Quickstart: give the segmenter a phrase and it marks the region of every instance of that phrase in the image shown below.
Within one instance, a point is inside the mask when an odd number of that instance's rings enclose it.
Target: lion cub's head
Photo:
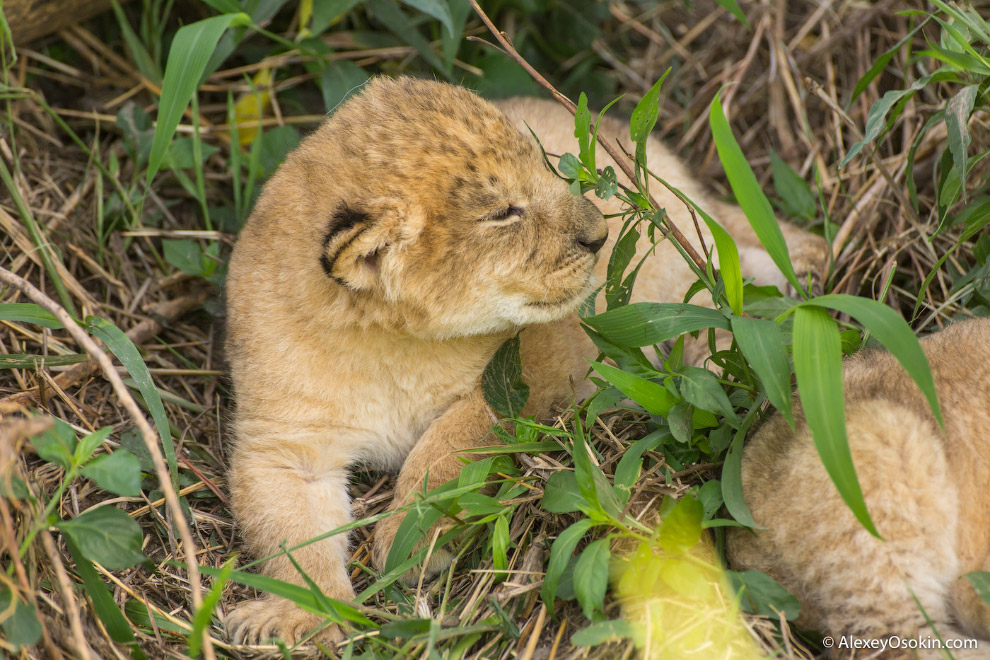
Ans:
[[[465,89],[425,80],[376,78],[347,102],[293,153],[267,188],[256,213],[279,225],[281,235],[296,231],[315,239],[305,277],[320,277],[328,293],[360,310],[365,319],[372,317],[415,334],[444,337],[500,332],[522,325],[555,320],[573,311],[592,290],[592,268],[607,235],[607,226],[594,204],[569,192],[568,186],[547,168],[537,144],[516,130],[498,109]],[[274,190],[289,189],[304,199],[287,200],[296,210],[288,212],[265,203]]]

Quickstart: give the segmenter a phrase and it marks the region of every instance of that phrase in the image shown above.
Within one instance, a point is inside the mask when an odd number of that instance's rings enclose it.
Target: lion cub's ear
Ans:
[[[323,241],[321,264],[325,273],[335,281],[354,290],[371,290],[379,284],[383,259],[394,245],[409,234],[409,214],[405,208],[391,201],[377,201],[357,208],[342,206],[334,215]]]

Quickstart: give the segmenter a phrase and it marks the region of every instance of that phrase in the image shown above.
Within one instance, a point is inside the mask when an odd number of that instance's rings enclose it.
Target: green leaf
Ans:
[[[635,157],[637,172],[643,167],[647,167],[646,154],[646,142],[656,123],[659,112],[659,98],[661,86],[672,69],[668,68],[636,106],[630,118],[630,138],[636,144]]]
[[[113,0],[112,7],[118,23],[123,38],[131,57],[130,59],[138,69],[142,75],[156,85],[160,84],[162,79],[161,69],[149,53],[141,40],[134,31],[126,15],[117,0]]]
[[[968,127],[968,121],[973,109],[980,85],[966,86],[947,101],[945,119],[950,150],[955,168],[961,173],[968,173],[967,164],[968,148],[971,142],[971,138]],[[966,186],[962,186],[961,190],[964,203],[966,200]]]
[[[103,443],[112,431],[112,427],[104,427],[84,437],[77,445],[74,452],[74,463],[81,464],[88,460],[97,447]]]
[[[612,198],[618,192],[618,185],[616,175],[612,166],[607,166],[601,173],[598,178],[595,188],[595,193],[598,198],[605,200]]]
[[[592,138],[591,131],[591,115],[588,109],[587,97],[585,93],[581,91],[574,120],[575,129],[574,134],[579,143],[579,159],[589,171],[593,173],[597,171],[595,157],[595,143]]]
[[[127,370],[145,401],[155,424],[169,471],[173,486],[178,492],[177,466],[174,445],[161,397],[147,367],[130,338],[112,323],[99,317],[89,316],[86,320],[86,329],[104,343]]]
[[[791,371],[788,360],[784,339],[779,325],[773,321],[744,317],[732,317],[732,333],[743,355],[758,376],[771,403],[782,415],[792,429],[794,428],[792,408]]]
[[[243,24],[251,20],[245,13],[215,16],[181,27],[176,33],[172,43],[164,75],[156,128],[145,179],[146,186],[150,186],[151,182],[161,165],[177,126],[193,95],[221,36],[232,23]]]
[[[595,524],[590,520],[585,518],[579,520],[560,533],[552,545],[544,579],[541,589],[541,599],[552,616],[554,612],[554,604],[558,587],[564,571],[569,563],[577,544]]]
[[[16,597],[8,587],[2,587],[0,591],[0,612],[9,613],[0,623],[5,634],[5,641],[15,647],[30,646],[35,644],[41,639],[42,628],[34,605]],[[13,600],[12,612],[10,610]]]
[[[55,419],[53,427],[32,438],[31,442],[39,456],[46,461],[53,463],[67,470],[72,466],[77,443],[75,432],[67,423],[59,419]]]
[[[666,552],[674,554],[683,554],[691,550],[701,540],[704,511],[702,504],[693,495],[686,495],[680,499],[674,507],[663,520],[659,534],[659,544]]]
[[[432,49],[430,44],[416,28],[410,18],[399,7],[394,0],[368,0],[365,4],[374,16],[378,20],[400,39],[413,48],[432,66],[446,78],[450,78],[450,70]]]
[[[719,4],[734,16],[749,30],[750,26],[743,12],[735,0],[716,0]]]
[[[57,527],[78,546],[83,555],[89,560],[98,562],[108,569],[115,570],[124,569],[146,560],[145,556],[141,551],[143,537],[140,526],[123,511],[111,506],[103,506],[84,513],[74,518],[58,522]]]
[[[455,32],[454,29],[450,9],[444,0],[402,0],[403,3],[435,18],[446,28],[448,34],[453,36]]]
[[[310,26],[310,31],[313,36],[317,36],[321,34],[335,21],[340,18],[358,4],[362,0],[321,0],[313,3],[313,11]]]
[[[782,202],[783,211],[793,217],[802,218],[809,221],[815,218],[817,211],[817,200],[807,183],[783,160],[772,150],[770,154],[773,180],[775,189]]]
[[[703,218],[712,234],[719,261],[719,269],[725,288],[726,297],[733,313],[740,316],[743,312],[743,280],[741,272],[740,261],[737,247],[730,234],[705,212],[695,205],[696,212]]]
[[[551,474],[546,484],[540,506],[543,510],[552,513],[560,514],[578,511],[586,504],[579,490],[574,472],[561,470]]]
[[[197,242],[187,239],[164,239],[162,243],[163,256],[168,263],[183,272],[199,276],[205,275],[202,250]]]
[[[33,303],[0,303],[0,320],[20,322],[25,322],[51,329],[63,329],[62,323],[56,319],[54,315]]]
[[[801,606],[799,601],[770,576],[755,570],[748,570],[743,572],[727,571],[735,589],[742,592],[741,605],[745,611],[774,620],[779,620],[780,614],[784,613],[786,619],[793,622],[800,613]]]
[[[662,416],[666,416],[670,409],[677,401],[671,393],[661,385],[603,363],[594,362],[589,366],[624,394],[635,401],[651,414]]]
[[[345,101],[358,90],[368,80],[369,76],[363,69],[353,62],[348,60],[339,60],[341,61],[330,62],[323,71],[319,81],[326,112],[331,114]]]
[[[409,639],[421,635],[428,634],[430,630],[432,619],[419,618],[415,619],[407,619],[395,621],[386,624],[381,627],[381,636],[390,639]]]
[[[901,90],[891,90],[885,93],[871,108],[868,115],[863,139],[855,143],[850,149],[839,165],[840,170],[859,153],[864,146],[873,142],[879,135],[881,131],[886,125],[887,115],[892,107],[904,97],[912,95],[932,81],[933,76],[929,75],[919,79],[907,89]]]
[[[508,567],[508,559],[507,554],[510,543],[508,516],[503,515],[496,518],[491,538],[492,547],[493,569],[505,571]]]
[[[69,535],[64,535],[65,542],[76,566],[76,570],[83,582],[86,594],[89,598],[97,615],[103,623],[111,639],[117,642],[124,643],[136,641],[130,625],[121,612],[106,585],[100,578],[90,561],[85,557]]]
[[[613,309],[598,315],[586,318],[582,321],[612,342],[624,347],[642,347],[661,343],[685,333],[708,328],[719,328],[728,330],[730,326],[726,317],[718,311],[686,303],[652,303],[640,302]]]
[[[871,332],[899,362],[911,377],[925,396],[934,415],[940,426],[943,422],[937,394],[928,361],[915,334],[908,325],[894,310],[880,302],[866,298],[842,294],[830,294],[813,299],[808,304],[830,308],[850,315]]]
[[[720,159],[736,199],[745,214],[761,243],[780,271],[797,291],[804,291],[793,270],[787,246],[770,203],[763,192],[743,153],[733,135],[722,108],[719,92],[712,101],[709,113],[710,125]]]
[[[632,624],[623,619],[596,622],[574,634],[571,638],[571,644],[575,646],[595,646],[605,642],[634,637],[635,633]]]
[[[990,605],[990,572],[983,571],[971,572],[964,575],[970,582],[982,600],[988,605]]]
[[[81,475],[95,482],[100,488],[118,495],[129,497],[135,497],[141,494],[141,473],[140,464],[137,458],[125,449],[119,448],[111,454],[105,454],[98,457],[81,469]]]
[[[631,495],[631,489],[637,480],[642,466],[642,457],[645,452],[650,451],[670,439],[670,434],[662,430],[658,430],[651,433],[637,441],[624,451],[615,469],[613,482],[615,490],[620,502],[624,507]]]
[[[838,326],[823,308],[812,306],[800,306],[795,309],[793,335],[793,359],[801,403],[818,452],[824,466],[844,501],[863,526],[874,535],[879,536],[869,516],[853,464],[847,440],[844,412],[841,348]]]
[[[914,34],[929,22],[930,18],[921,23],[913,29],[892,47],[886,51],[875,61],[866,74],[863,75],[857,83],[846,107],[848,109],[869,85],[886,67],[899,50],[907,43],[911,41]]]
[[[741,469],[742,455],[745,436],[744,428],[735,433],[725,458],[721,477],[722,487],[722,497],[729,513],[736,521],[750,528],[760,528],[753,519],[744,498],[742,486]]]
[[[521,413],[529,396],[529,388],[522,379],[522,366],[519,352],[520,340],[518,335],[504,342],[496,352],[486,367],[482,377],[482,391],[487,402],[502,418],[514,417]]]
[[[609,538],[603,538],[590,543],[582,552],[575,565],[574,578],[574,584],[575,594],[585,616],[590,619],[594,613],[602,609],[609,576],[609,563],[611,556]]]
[[[734,428],[738,426],[738,421],[733,408],[727,396],[713,373],[705,369],[689,366],[681,368],[680,375],[679,390],[686,401],[699,408],[722,415],[727,423]]]

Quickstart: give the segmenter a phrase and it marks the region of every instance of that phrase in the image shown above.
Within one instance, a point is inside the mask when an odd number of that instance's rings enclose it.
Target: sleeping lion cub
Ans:
[[[728,556],[735,569],[755,568],[773,576],[803,604],[797,624],[833,636],[838,657],[850,657],[839,645],[841,635],[880,640],[893,636],[930,642],[936,637],[926,623],[926,615],[944,641],[962,640],[969,648],[948,646],[956,660],[990,658],[990,611],[963,574],[990,568],[990,318],[957,323],[922,340],[938,391],[945,427],[940,431],[924,397],[890,353],[869,350],[846,360],[844,379],[849,444],[869,512],[884,542],[868,534],[845,506],[823,468],[804,420],[795,412],[796,434],[778,414],[760,428],[743,452],[743,493],[756,522],[766,528],[755,533],[735,528],[728,533]],[[884,658],[914,658],[913,650],[888,649]],[[919,658],[946,658],[937,650],[921,649]]]
[[[237,400],[230,484],[235,515],[251,552],[263,557],[350,522],[349,468],[360,464],[399,471],[394,507],[407,503],[427,480],[431,488],[459,475],[458,450],[495,443],[489,431],[496,418],[481,395],[480,377],[496,348],[521,330],[521,355],[531,395],[524,414],[542,417],[575,395],[586,396],[594,389],[583,377],[596,350],[577,324],[575,310],[601,280],[615,236],[601,214],[619,211],[619,204],[571,195],[566,183],[549,170],[523,122],[528,122],[550,153],[577,152],[571,116],[556,103],[520,99],[496,106],[461,88],[424,80],[376,78],[295,149],[265,187],[233,253],[228,278],[228,353]],[[738,208],[709,199],[681,164],[654,140],[648,150],[650,166],[722,221],[738,242],[745,272],[771,284],[784,284]],[[295,643],[321,622],[282,598],[266,597],[237,605],[227,620],[235,642],[255,642],[273,635]],[[347,572],[348,538],[341,534],[294,551],[293,557],[329,597],[346,600],[355,597]],[[695,278],[673,247],[663,242],[638,275],[637,300],[680,300]],[[798,272],[820,273],[827,249],[821,240],[788,225],[783,226]],[[395,516],[378,523],[374,536],[373,559],[381,567],[401,520]],[[685,231],[692,222],[681,202],[656,185],[657,199]],[[264,572],[284,580],[302,582],[288,557],[267,561]],[[602,131],[607,140],[628,139],[622,123],[605,120]],[[435,550],[430,568],[436,570],[451,560],[448,551]],[[691,347],[687,360],[702,361],[704,345]],[[341,632],[333,626],[319,633],[325,639],[339,638]]]

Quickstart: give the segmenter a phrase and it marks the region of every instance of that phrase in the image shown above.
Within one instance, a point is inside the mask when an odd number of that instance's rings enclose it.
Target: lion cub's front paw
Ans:
[[[264,643],[269,638],[278,638],[290,646],[298,643],[327,620],[324,617],[304,611],[291,602],[281,598],[267,596],[262,598],[241,603],[226,617],[226,625],[229,636],[235,645]],[[329,644],[335,643],[343,638],[343,631],[336,625],[330,625],[321,629],[309,640]]]
[[[400,513],[379,521],[375,527],[372,540],[372,559],[375,566],[379,571],[383,571],[388,557],[395,542],[397,533],[404,518]],[[425,578],[431,578],[446,569],[453,559],[454,555],[447,547],[434,547],[429,557],[425,572]],[[442,520],[424,535],[423,540],[416,544],[417,550],[423,548],[423,543],[432,541],[438,529],[441,535],[450,528],[450,522]],[[412,569],[403,575],[401,581],[408,585],[416,585],[422,571],[418,567]]]

